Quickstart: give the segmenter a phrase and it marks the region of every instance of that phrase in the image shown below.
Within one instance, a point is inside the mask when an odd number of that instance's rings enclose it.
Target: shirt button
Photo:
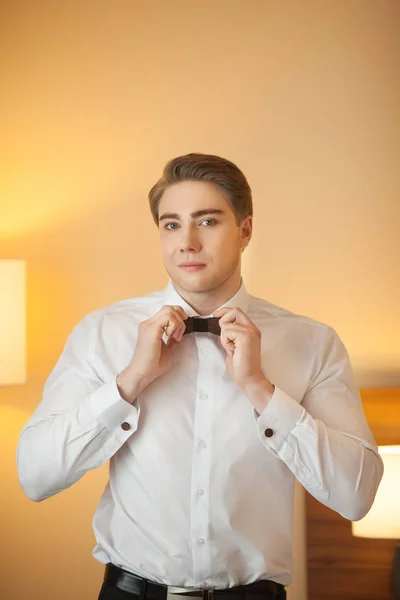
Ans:
[[[205,544],[205,540],[202,538],[198,538],[197,540],[197,544],[200,546]]]
[[[208,398],[208,394],[201,391],[199,395],[201,400],[207,400]]]
[[[126,431],[127,431],[131,428],[130,427],[129,423],[125,422],[124,421],[121,425],[121,428]]]
[[[199,489],[197,492],[197,496],[201,497],[202,496],[204,495],[204,491],[203,489]]]
[[[207,443],[203,440],[200,440],[199,445],[201,448],[205,448],[207,447]]]
[[[206,349],[203,351],[205,355],[209,355],[210,351],[209,349]]]
[[[265,433],[265,436],[269,438],[272,437],[274,432],[273,431],[271,428],[267,428],[264,433]]]

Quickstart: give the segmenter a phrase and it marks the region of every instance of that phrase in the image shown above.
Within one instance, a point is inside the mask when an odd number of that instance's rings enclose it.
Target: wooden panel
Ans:
[[[306,493],[306,521],[308,576],[308,600],[395,600],[392,582],[392,560],[395,544],[395,540],[381,540],[358,538],[352,536],[350,522],[317,501],[310,494]],[[400,444],[400,389],[370,389],[361,391],[365,414],[378,445]]]

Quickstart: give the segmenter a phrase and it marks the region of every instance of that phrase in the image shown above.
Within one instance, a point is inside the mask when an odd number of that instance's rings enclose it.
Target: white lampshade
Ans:
[[[25,261],[14,259],[1,259],[0,264],[0,386],[21,384],[26,382],[26,310],[25,287]]]
[[[373,505],[370,511],[364,518],[359,521],[352,523],[352,534],[357,537],[377,538],[400,539],[400,446],[380,446],[379,451],[384,463],[384,474]]]

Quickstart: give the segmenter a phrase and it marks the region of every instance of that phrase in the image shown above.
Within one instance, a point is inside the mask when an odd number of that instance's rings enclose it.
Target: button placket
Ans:
[[[196,404],[194,424],[194,442],[192,467],[191,520],[192,546],[194,577],[194,586],[200,587],[205,578],[209,575],[211,564],[210,548],[208,542],[210,513],[209,502],[209,485],[211,458],[211,449],[212,441],[210,435],[212,423],[212,393],[209,384],[212,371],[212,349],[208,336],[200,335],[196,337],[199,363],[197,386]]]

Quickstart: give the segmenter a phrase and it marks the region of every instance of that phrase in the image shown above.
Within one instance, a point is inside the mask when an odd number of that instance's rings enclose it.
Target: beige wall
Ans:
[[[400,386],[399,256],[400,186],[398,177],[400,84],[400,13],[397,0],[275,0],[218,0],[193,3],[182,0],[118,1],[15,1],[2,8],[0,44],[3,90],[0,99],[3,173],[0,194],[0,258],[25,258],[28,263],[28,329],[29,379],[26,386],[0,389],[1,509],[2,553],[0,564],[3,597],[12,600],[51,600],[56,585],[58,599],[95,600],[103,569],[90,557],[94,542],[90,522],[106,478],[106,469],[89,474],[71,489],[38,505],[22,496],[15,475],[15,448],[18,432],[39,401],[43,385],[72,327],[85,313],[124,297],[142,294],[165,285],[166,277],[158,254],[156,230],[148,213],[146,195],[168,157],[190,151],[216,152],[233,160],[246,172],[255,196],[255,236],[244,258],[244,275],[250,292],[333,325],[347,344],[360,386]],[[291,600],[305,600],[301,496],[297,507],[296,550],[297,570]]]

